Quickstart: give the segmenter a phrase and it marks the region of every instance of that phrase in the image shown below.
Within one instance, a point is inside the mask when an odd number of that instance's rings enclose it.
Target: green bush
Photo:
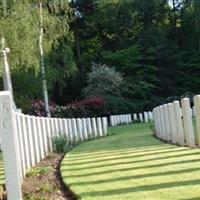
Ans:
[[[121,93],[121,86],[123,82],[123,75],[119,72],[113,67],[110,67],[104,64],[99,64],[93,63],[91,68],[91,72],[87,74],[87,86],[83,91],[83,92],[85,95],[86,96],[91,96],[96,95],[94,96],[107,95],[112,95],[119,96]]]
[[[120,97],[105,95],[107,96],[102,96],[105,100],[106,101],[105,108],[105,109],[107,113],[105,114],[109,115],[114,114],[118,114],[133,113],[136,109],[135,105],[127,99],[123,98],[124,97]]]
[[[58,153],[66,153],[67,151],[70,147],[68,144],[69,144],[67,137],[63,134],[58,135],[60,136],[56,136],[52,137],[51,142],[52,140],[52,144],[53,152]]]

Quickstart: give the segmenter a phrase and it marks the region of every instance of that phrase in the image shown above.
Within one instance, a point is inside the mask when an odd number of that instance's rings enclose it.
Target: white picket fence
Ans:
[[[180,101],[175,101],[172,103],[165,104],[157,107],[153,109],[153,113],[155,124],[155,133],[157,137],[168,142],[182,146],[184,146],[195,147],[196,145],[200,146],[200,95],[197,95],[193,97],[194,102],[194,106],[192,109],[190,106],[190,102],[188,98],[184,98],[179,102]],[[196,121],[196,126],[194,126],[194,125]]]
[[[12,109],[12,105],[11,96],[9,92],[0,92],[0,133],[2,142],[3,158],[7,196],[8,200],[21,200],[22,196],[21,185],[25,176],[27,172],[39,162],[46,157],[48,153],[52,151],[51,138],[55,136],[62,134],[66,135],[70,143],[76,143],[80,141],[84,141],[89,139],[106,136],[108,123],[107,122],[107,117],[99,118],[67,119],[47,118],[30,116],[26,115],[16,112]]]
[[[110,118],[110,125],[113,126],[119,125],[121,124],[125,124],[123,123],[127,124],[131,123],[135,121],[139,121],[142,122],[147,123],[151,121],[153,121],[153,115],[151,111],[146,112],[146,111],[143,113],[136,114],[138,113],[130,114],[115,115],[111,115]]]

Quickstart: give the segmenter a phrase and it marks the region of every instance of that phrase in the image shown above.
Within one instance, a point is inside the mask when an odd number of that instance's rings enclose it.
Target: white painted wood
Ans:
[[[183,129],[182,116],[182,110],[181,110],[179,101],[175,101],[173,102],[175,114],[176,126],[177,137],[176,141],[177,139],[177,144],[181,145],[182,146],[186,145],[185,144],[184,133]]]
[[[1,125],[0,128],[1,128],[0,132],[2,135],[3,155],[3,159],[5,178],[7,194],[7,199],[10,200],[21,200],[22,198],[21,184],[20,179],[21,181],[20,173],[20,169],[19,150],[17,144],[17,140],[18,140],[16,132],[16,127],[14,119],[14,114],[12,110],[12,100],[10,92],[6,91],[7,92],[0,92],[0,121]]]
[[[183,116],[184,133],[185,133],[186,144],[191,147],[195,147],[194,133],[192,121],[192,117],[191,113],[190,102],[189,98],[183,98],[181,101]]]
[[[195,117],[196,121],[196,125],[197,139],[197,143],[200,148],[200,95],[196,95],[196,97],[195,95],[193,99],[194,101],[194,110],[196,118]]]

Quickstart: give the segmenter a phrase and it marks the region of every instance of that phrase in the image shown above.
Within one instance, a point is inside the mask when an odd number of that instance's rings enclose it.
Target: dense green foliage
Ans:
[[[39,65],[39,46],[38,42],[39,38],[39,12],[38,3],[29,0],[23,1],[1,0],[0,3],[0,37],[5,37],[8,46],[11,50],[9,61],[11,66],[11,70],[15,95],[18,106],[25,108],[27,103],[30,108],[30,100],[41,97],[41,75]],[[54,1],[54,3],[47,1],[44,4],[44,41],[45,59],[48,83],[48,87],[52,97],[55,87],[58,90],[63,88],[66,84],[67,79],[71,73],[75,71],[75,64],[73,60],[73,53],[70,46],[73,42],[73,35],[69,28],[69,23],[72,17],[70,17],[71,9],[66,2],[61,5],[61,1]]]
[[[199,93],[200,79],[200,0],[117,0],[113,1],[97,0],[60,0],[50,1],[44,0],[44,40],[45,62],[50,100],[54,100],[57,104],[64,105],[69,102],[82,99],[87,95],[98,95],[95,91],[90,89],[91,84],[86,75],[92,71],[92,62],[101,63],[109,67],[114,67],[117,73],[123,74],[123,84],[120,90],[120,95],[113,90],[110,94],[111,98],[124,99],[134,104],[134,110],[141,111],[145,109],[150,109],[156,105],[164,102],[172,96],[181,96],[188,92]],[[0,37],[4,36],[11,51],[9,58],[12,75],[15,97],[18,106],[28,111],[32,100],[42,98],[38,43],[39,31],[39,16],[38,1],[22,0],[15,1],[11,0],[0,0]],[[109,91],[110,84],[105,81],[106,90]]]
[[[58,153],[66,153],[69,147],[68,144],[68,138],[63,134],[64,135],[60,134],[59,136],[55,136],[51,138],[52,145],[53,151],[53,152]]]

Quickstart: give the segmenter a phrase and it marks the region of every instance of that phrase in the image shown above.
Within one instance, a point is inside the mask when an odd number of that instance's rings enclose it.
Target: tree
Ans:
[[[107,65],[103,64],[99,64],[93,63],[91,68],[91,72],[87,74],[87,86],[84,90],[84,94],[87,96],[92,96],[92,95],[96,96],[107,95],[120,96],[120,92],[121,86],[123,82],[123,78],[122,74],[117,71],[112,67],[108,67]]]
[[[11,68],[11,74],[13,78],[14,94],[16,100],[22,108],[25,104],[29,104],[30,99],[40,98],[42,91],[40,86],[41,80],[41,75],[39,65],[38,43],[39,29],[39,22],[38,1],[28,1],[30,0],[23,1],[1,0],[0,9],[4,9],[4,12],[0,13],[0,27],[1,25],[0,35],[1,37],[5,36],[9,46],[11,48],[12,54],[9,59]],[[76,66],[73,60],[73,54],[71,48],[73,40],[73,35],[68,25],[71,20],[71,10],[66,2],[62,4],[61,0],[52,2],[48,1],[44,1],[43,15],[44,19],[44,38],[43,43],[47,74],[47,78],[50,94],[51,97],[56,84],[60,82],[59,86],[64,87],[64,83],[71,71],[75,71]],[[69,47],[65,53],[70,59],[71,63],[67,62],[63,65],[64,70],[61,72],[58,62],[52,64],[50,61],[50,55],[52,59],[52,53],[57,46],[65,50],[67,45]],[[30,80],[34,79],[34,81],[26,83],[28,87],[24,87],[19,83],[23,80]],[[20,72],[24,77],[18,76]],[[59,77],[60,73],[63,76]],[[62,48],[64,44],[65,48]]]

